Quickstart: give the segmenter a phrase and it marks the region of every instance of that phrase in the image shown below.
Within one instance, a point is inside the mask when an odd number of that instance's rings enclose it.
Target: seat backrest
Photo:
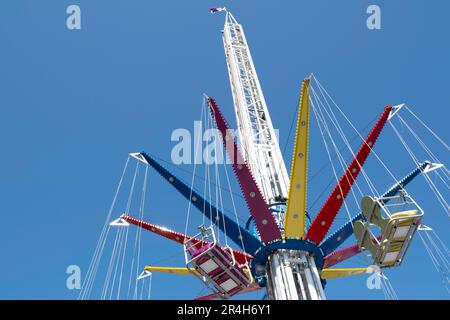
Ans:
[[[386,224],[386,220],[382,217],[380,206],[378,202],[373,198],[369,196],[364,196],[361,201],[361,210],[366,220],[367,221],[376,225],[382,228],[384,228]]]
[[[418,211],[417,209],[414,209],[405,211],[398,212],[396,213],[391,215],[391,219],[404,218],[408,218],[413,217],[418,215]]]

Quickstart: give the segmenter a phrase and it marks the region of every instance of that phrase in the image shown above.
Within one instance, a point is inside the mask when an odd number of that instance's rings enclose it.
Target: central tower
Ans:
[[[235,19],[230,12],[226,12],[225,24],[222,34],[232,93],[240,143],[242,152],[267,203],[278,215],[277,220],[282,231],[283,229],[283,214],[289,187],[289,179],[278,141],[267,107],[242,26]],[[267,298],[278,300],[316,300],[325,298],[321,282],[312,251],[304,250],[287,245],[277,248],[276,243],[265,246],[270,252],[267,258],[261,264],[256,266],[256,276],[261,280],[259,285],[267,285]]]
[[[285,164],[281,154],[278,141],[266,104],[242,27],[235,19],[230,12],[227,12],[225,25],[222,33],[234,105],[238,129],[238,135],[241,145],[242,151],[263,194],[268,203],[280,202],[286,200],[289,180]]]

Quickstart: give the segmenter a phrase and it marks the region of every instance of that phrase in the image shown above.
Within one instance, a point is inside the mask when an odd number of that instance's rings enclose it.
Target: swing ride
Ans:
[[[448,206],[445,198],[435,182],[429,176],[432,171],[447,181],[449,177],[445,167],[420,138],[410,131],[430,157],[430,161],[419,162],[414,153],[393,124],[394,118],[399,118],[402,125],[411,128],[400,115],[401,109],[406,109],[449,150],[447,145],[405,105],[385,107],[366,136],[360,134],[314,75],[302,80],[290,176],[287,170],[250,53],[243,29],[230,12],[220,8],[211,12],[225,11],[226,18],[222,36],[237,123],[237,136],[230,127],[214,98],[205,95],[202,115],[211,128],[215,129],[227,155],[248,209],[247,223],[243,226],[237,212],[226,167],[224,172],[231,197],[233,218],[224,207],[217,161],[213,164],[214,170],[206,166],[203,193],[194,187],[195,165],[191,183],[187,184],[161,164],[156,157],[144,152],[131,153],[128,158],[145,167],[145,180],[149,168],[154,170],[188,201],[188,209],[185,233],[181,233],[147,222],[143,217],[143,198],[137,217],[131,213],[129,202],[119,218],[105,226],[88,273],[88,280],[80,296],[86,299],[89,295],[109,228],[116,227],[121,230],[115,240],[127,238],[130,224],[178,243],[183,246],[186,267],[146,266],[138,278],[140,282],[159,272],[180,275],[191,275],[199,279],[212,293],[195,299],[229,298],[244,293],[265,289],[266,299],[281,300],[325,300],[325,280],[375,272],[384,277],[381,270],[401,266],[416,233],[431,229],[423,224],[424,211],[407,191],[406,186],[418,176],[423,175],[448,216]],[[336,184],[313,219],[309,219],[312,210],[307,207],[307,198],[310,181],[307,174],[308,170],[310,125],[311,113],[315,117],[333,173]],[[373,149],[384,128],[389,123],[416,164],[415,168],[402,179],[397,179]],[[365,163],[372,153],[395,182],[386,192],[380,194],[364,168]],[[350,124],[361,143],[357,151],[344,133],[334,110]],[[359,254],[364,254],[369,260],[364,268],[331,268]],[[192,208],[200,212],[202,220],[197,235],[187,235]],[[330,234],[330,230],[342,207],[347,212],[347,222]],[[116,276],[113,265],[125,260],[125,252],[115,260],[111,260],[107,275],[107,281]],[[352,194],[361,213],[351,216],[347,197]],[[340,137],[351,160],[346,161],[336,141]],[[343,249],[337,249],[353,235],[356,244]],[[114,290],[106,285],[102,294],[103,299]],[[116,254],[126,246],[114,244]],[[369,192],[363,194],[361,187],[365,183]],[[137,170],[131,184],[134,189]],[[216,187],[215,193],[211,191],[211,183]],[[429,252],[438,247],[426,247]],[[146,187],[146,179],[143,185],[143,194]],[[357,183],[358,176],[364,183]],[[225,243],[219,239],[222,234]]]

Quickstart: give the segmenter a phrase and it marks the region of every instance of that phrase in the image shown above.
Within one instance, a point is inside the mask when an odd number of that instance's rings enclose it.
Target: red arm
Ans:
[[[351,246],[334,252],[328,255],[324,258],[324,267],[322,268],[328,268],[333,266],[352,257],[361,252],[363,251],[361,250],[360,250],[358,244]],[[378,236],[377,239],[380,240],[382,236]],[[373,238],[372,241],[374,241]]]
[[[211,114],[216,123],[218,129],[221,133],[222,140],[229,156],[232,161],[232,165],[251,215],[253,217],[262,240],[265,244],[275,240],[281,239],[281,233],[279,228],[256,182],[254,179],[251,171],[244,159],[238,147],[233,134],[216,103],[215,100],[209,97],[208,100]]]
[[[192,237],[163,227],[146,222],[142,220],[138,219],[125,215],[121,218],[128,222],[144,229],[152,232],[179,243],[182,244],[187,240],[191,239]],[[249,262],[253,257],[241,251],[235,250],[233,248],[233,253],[236,260],[239,264],[244,264],[248,261]],[[197,242],[203,244],[207,243],[199,239],[198,238]]]
[[[391,106],[387,106],[381,115],[373,128],[356,154],[355,157],[348,167],[319,212],[312,223],[306,235],[306,239],[318,244],[323,240],[332,224],[338,212],[342,205],[344,200],[351,188],[375,143],[388,118],[392,108]]]

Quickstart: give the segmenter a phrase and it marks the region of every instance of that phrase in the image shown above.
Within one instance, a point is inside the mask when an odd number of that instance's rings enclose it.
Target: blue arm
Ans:
[[[226,235],[241,248],[243,249],[249,254],[253,255],[262,245],[260,241],[246,230],[242,228],[234,221],[211,204],[201,195],[193,190],[187,185],[157,162],[154,158],[145,153],[139,153],[146,161],[153,168],[166,180],[188,200],[192,202],[190,203],[209,219],[212,217],[220,217],[215,223],[223,233],[226,229]],[[240,236],[242,233],[242,242]]]

